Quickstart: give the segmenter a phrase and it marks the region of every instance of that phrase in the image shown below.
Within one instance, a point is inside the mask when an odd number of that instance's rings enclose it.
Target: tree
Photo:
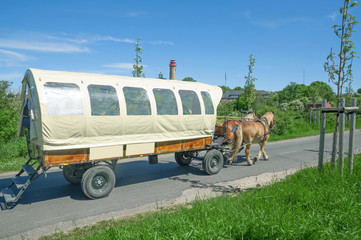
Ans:
[[[330,82],[337,86],[337,106],[340,107],[340,99],[342,96],[342,91],[345,83],[349,83],[349,89],[351,89],[352,77],[352,65],[354,57],[356,57],[356,54],[354,50],[354,45],[351,39],[354,27],[357,23],[356,18],[349,12],[351,8],[359,5],[356,1],[344,0],[344,5],[340,8],[340,12],[342,15],[342,20],[341,25],[334,25],[333,27],[335,35],[340,39],[340,47],[339,52],[337,56],[333,53],[332,48],[330,53],[327,58],[327,60],[324,65],[324,69],[328,74]],[[335,130],[333,136],[332,161],[334,168],[336,164],[337,142],[338,132],[339,116],[337,113]],[[338,64],[335,62],[338,61]]]
[[[310,95],[309,89],[306,85],[302,84],[298,84],[295,82],[291,82],[291,83],[284,88],[284,89],[279,92],[278,91],[279,102],[280,104],[284,103],[288,103],[295,100],[305,97],[309,97]]]
[[[340,8],[340,12],[342,15],[342,25],[333,25],[334,32],[340,40],[340,48],[337,57],[333,51],[331,47],[331,53],[327,56],[327,60],[324,65],[324,70],[328,73],[329,81],[337,86],[337,92],[338,106],[339,104],[339,100],[342,95],[342,91],[345,83],[352,83],[352,66],[353,60],[356,55],[353,42],[351,40],[352,33],[354,32],[353,29],[357,22],[354,17],[349,11],[352,7],[358,6],[358,3],[356,1],[344,0],[344,6]],[[338,60],[338,64],[336,63]]]
[[[8,141],[12,138],[16,136],[17,129],[18,125],[18,119],[20,102],[20,98],[18,94],[15,94],[9,91],[9,87],[11,86],[11,83],[7,81],[1,80],[0,83],[0,123],[1,121],[0,128],[0,144]]]
[[[237,101],[238,101],[238,105],[241,109],[245,110],[249,110],[250,108],[253,104],[256,98],[256,93],[255,86],[254,82],[258,79],[252,76],[253,72],[253,68],[255,64],[256,60],[253,56],[252,53],[249,57],[249,69],[248,74],[249,75],[245,76],[246,81],[244,87],[244,93],[240,95],[240,96]]]
[[[233,89],[234,90],[244,90],[242,87],[238,86]]]
[[[135,45],[136,57],[134,57],[135,63],[134,65],[133,63],[133,68],[134,70],[132,71],[133,77],[145,77],[145,75],[143,71],[143,66],[141,65],[143,61],[142,56],[141,58],[142,52],[142,48],[143,47],[139,46],[139,41],[140,43],[141,38],[138,38],[136,43]]]
[[[361,94],[361,89],[360,87],[357,91],[357,93]]]
[[[319,81],[314,81],[309,85],[311,96],[316,97],[318,97],[322,99],[326,99],[328,101],[332,101],[336,99],[336,96],[331,87],[327,83]]]
[[[223,94],[226,92],[232,90],[228,87],[223,85],[222,86],[218,86],[222,89]]]
[[[196,82],[196,80],[195,80],[191,77],[186,77],[181,80],[183,81]]]

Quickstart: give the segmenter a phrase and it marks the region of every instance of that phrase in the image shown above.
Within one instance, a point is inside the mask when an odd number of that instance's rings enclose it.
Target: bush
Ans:
[[[1,124],[0,125],[0,143],[2,144],[9,141],[16,136],[17,131],[20,107],[20,98],[19,94],[15,94],[9,91],[9,86],[10,88],[11,83],[7,81],[0,81],[0,120]]]
[[[218,106],[217,111],[217,115],[220,116],[239,116],[239,112],[236,110],[237,106],[237,101],[231,101],[229,102],[221,102]]]

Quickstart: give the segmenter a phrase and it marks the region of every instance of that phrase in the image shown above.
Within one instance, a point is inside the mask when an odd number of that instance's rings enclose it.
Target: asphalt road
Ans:
[[[48,172],[46,179],[44,174],[30,186],[14,208],[0,210],[0,238],[8,238],[13,239],[35,237],[78,226],[95,222],[99,220],[127,215],[175,203],[183,193],[192,189],[196,191],[207,188],[211,188],[215,191],[221,192],[228,189],[219,188],[218,184],[270,172],[277,172],[300,167],[313,163],[318,160],[319,137],[308,137],[292,140],[268,143],[266,150],[271,160],[266,161],[262,159],[252,166],[247,166],[243,150],[238,157],[238,161],[231,165],[227,165],[216,175],[209,176],[202,171],[202,162],[195,159],[189,167],[179,167],[171,154],[159,156],[159,164],[149,165],[146,158],[131,159],[119,161],[116,171],[116,185],[109,197],[96,200],[89,200],[82,193],[79,185],[69,184],[63,177],[62,173],[58,168]],[[6,188],[14,174],[2,174],[0,178],[0,188]],[[361,133],[358,129],[355,136],[355,149],[361,149]],[[331,135],[327,135],[325,148],[326,156],[331,152]],[[258,149],[258,145],[253,145],[252,150],[252,157]],[[346,134],[345,151],[348,152],[348,134]]]

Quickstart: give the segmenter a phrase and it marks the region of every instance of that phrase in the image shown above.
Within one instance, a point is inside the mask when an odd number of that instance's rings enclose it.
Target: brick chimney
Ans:
[[[171,59],[170,64],[169,63],[170,70],[169,79],[172,80],[176,80],[176,63],[174,59]]]

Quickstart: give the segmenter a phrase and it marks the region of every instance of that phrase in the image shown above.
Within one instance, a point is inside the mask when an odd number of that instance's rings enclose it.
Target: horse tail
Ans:
[[[243,129],[242,124],[238,124],[237,126],[237,130],[234,133],[234,140],[232,145],[231,156],[229,160],[231,163],[237,155],[240,150],[240,147],[242,143],[243,139]]]

